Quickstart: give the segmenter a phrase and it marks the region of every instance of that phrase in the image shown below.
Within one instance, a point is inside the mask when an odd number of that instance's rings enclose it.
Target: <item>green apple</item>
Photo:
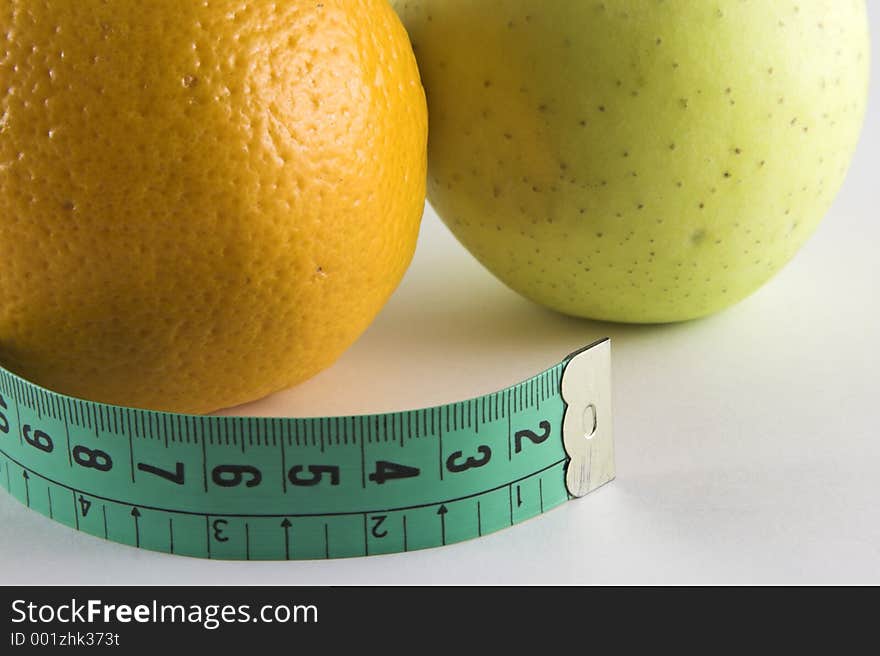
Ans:
[[[411,35],[428,95],[430,115],[429,199],[462,244],[507,285],[537,302],[571,315],[626,322],[668,322],[704,316],[733,304],[761,286],[795,254],[826,213],[845,176],[860,130],[866,105],[869,56],[866,10],[864,0],[398,0],[395,5]]]

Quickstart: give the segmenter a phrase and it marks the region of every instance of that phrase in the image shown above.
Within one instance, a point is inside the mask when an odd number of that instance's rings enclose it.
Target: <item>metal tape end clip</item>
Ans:
[[[566,487],[573,497],[582,497],[614,479],[615,472],[612,416],[611,381],[611,339],[605,339],[577,353],[570,359],[563,372],[561,388],[566,407],[563,423],[563,444],[570,459],[566,471]]]

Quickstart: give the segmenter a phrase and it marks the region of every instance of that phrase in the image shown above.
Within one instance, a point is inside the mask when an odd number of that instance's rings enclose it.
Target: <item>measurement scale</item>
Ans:
[[[105,405],[53,393],[0,367],[0,485],[26,506],[77,530],[140,548],[203,558],[254,560],[326,559],[400,552],[445,545],[485,535],[533,517],[602,486],[614,477],[611,401],[610,341],[605,339],[571,355],[552,368],[524,382],[478,398],[425,409],[363,416],[312,418],[223,417],[176,414]]]

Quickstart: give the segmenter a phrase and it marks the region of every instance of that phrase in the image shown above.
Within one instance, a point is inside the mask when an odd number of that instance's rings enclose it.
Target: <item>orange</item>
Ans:
[[[60,392],[104,402],[171,411],[203,412],[244,402],[301,382],[332,363],[368,326],[398,284],[413,255],[424,201],[427,127],[426,102],[408,37],[387,0],[260,1],[84,0],[58,3],[6,0],[0,16],[0,362],[29,379]]]

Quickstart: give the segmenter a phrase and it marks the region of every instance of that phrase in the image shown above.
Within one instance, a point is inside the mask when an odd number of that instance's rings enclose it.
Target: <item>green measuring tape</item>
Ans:
[[[530,518],[603,485],[614,477],[610,384],[610,340],[602,340],[529,380],[484,397],[432,408],[367,416],[299,419],[181,415],[93,403],[51,392],[0,368],[0,483],[19,501],[61,523],[110,540],[152,550],[217,559],[289,560],[363,556],[440,546],[484,535]]]

